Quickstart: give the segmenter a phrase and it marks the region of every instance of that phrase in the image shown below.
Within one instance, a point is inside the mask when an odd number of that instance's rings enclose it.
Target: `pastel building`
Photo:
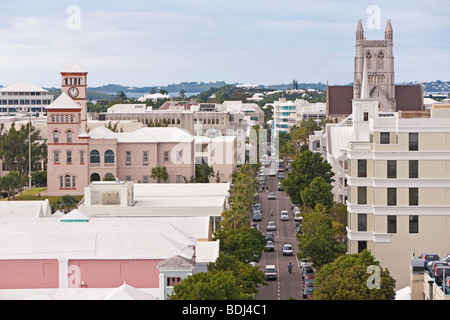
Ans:
[[[117,299],[150,300],[164,300],[172,291],[174,286],[191,274],[205,270],[206,264],[215,260],[218,255],[218,242],[211,240],[210,220],[208,216],[198,217],[142,217],[138,218],[122,217],[109,218],[91,217],[76,209],[65,215],[49,213],[48,202],[15,202],[6,206],[0,206],[0,300],[17,299],[49,299],[59,300],[74,299],[113,300]]]
[[[347,203],[348,217],[347,227],[348,251],[351,255],[368,248],[384,268],[388,268],[391,274],[396,280],[397,290],[409,286],[411,257],[431,250],[444,257],[449,251],[450,231],[450,105],[441,104],[433,106],[432,111],[411,111],[385,112],[379,109],[379,100],[371,97],[367,69],[365,60],[360,97],[352,101],[353,110],[351,115],[338,124],[327,124],[323,132],[310,137],[312,147],[319,142],[323,146],[315,150],[323,155],[331,165],[336,175],[333,191],[336,202]]]
[[[46,108],[47,113],[48,177],[48,195],[83,194],[85,188],[90,182],[104,180],[105,178],[147,183],[156,180],[150,179],[152,167],[163,166],[167,168],[169,176],[166,182],[183,182],[185,176],[188,179],[195,175],[194,150],[194,138],[187,132],[181,129],[173,127],[163,128],[142,128],[132,132],[126,132],[116,133],[104,127],[98,127],[89,132],[87,122],[87,73],[75,61],[61,72],[62,78],[62,95]]]
[[[53,95],[48,94],[48,90],[23,81],[7,87],[0,89],[0,115],[15,115],[32,113],[36,115],[40,115],[45,113],[45,108],[53,102]]]

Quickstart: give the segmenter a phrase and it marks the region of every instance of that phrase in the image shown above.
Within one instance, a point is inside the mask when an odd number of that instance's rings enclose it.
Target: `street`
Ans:
[[[275,252],[263,252],[261,260],[257,265],[264,271],[266,265],[275,265],[278,273],[277,280],[265,281],[269,284],[266,286],[260,285],[259,291],[255,296],[257,300],[288,300],[289,298],[298,299],[302,299],[302,291],[303,289],[301,277],[301,272],[298,261],[296,257],[297,247],[297,243],[294,218],[290,200],[284,191],[278,191],[278,174],[274,177],[266,176],[265,184],[270,188],[261,192],[260,191],[262,211],[262,220],[259,224],[261,232],[265,235],[267,222],[272,221],[276,222],[277,230],[273,232],[275,237]],[[291,244],[294,252],[292,256],[283,256],[282,249],[284,243]],[[287,210],[289,214],[289,221],[280,221],[280,211]],[[268,200],[268,194],[274,191],[276,198],[275,200]],[[290,261],[293,266],[291,275],[288,271],[288,264]],[[270,209],[274,209],[273,217],[270,214]]]

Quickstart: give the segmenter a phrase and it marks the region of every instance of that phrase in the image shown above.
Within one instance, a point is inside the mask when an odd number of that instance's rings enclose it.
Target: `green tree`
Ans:
[[[282,180],[282,185],[293,203],[299,205],[303,205],[303,201],[300,192],[304,190],[316,177],[322,177],[326,183],[330,183],[334,181],[333,179],[334,173],[332,172],[332,168],[330,164],[324,160],[320,154],[314,153],[308,150],[304,152],[295,160],[291,163],[292,170],[288,173],[287,178]]]
[[[20,174],[17,172],[12,171],[14,172],[9,172],[8,174],[3,177],[0,178],[0,189],[8,194],[8,201],[10,201],[12,195],[13,200],[15,200],[15,192],[20,186]]]
[[[160,183],[162,179],[162,181],[167,181],[169,177],[167,170],[168,169],[164,166],[157,166],[151,169],[151,178],[153,179],[157,179],[157,183]]]
[[[247,300],[252,299],[252,295],[243,293],[243,291],[238,285],[238,281],[231,271],[221,271],[217,272],[202,272],[186,277],[181,284],[175,286],[172,294],[168,296],[168,300]]]
[[[32,127],[30,123],[23,125],[17,130],[14,123],[12,123],[11,128],[7,131],[0,135],[0,158],[8,171],[15,171],[19,172],[20,176],[27,177],[29,172],[29,152],[31,146],[31,164],[43,160],[45,163],[47,159],[47,147],[45,143],[41,143],[38,141],[39,131]],[[22,181],[24,185],[27,180],[26,179]]]
[[[264,284],[264,273],[260,270],[258,266],[252,266],[249,264],[241,261],[233,255],[227,255],[223,253],[220,253],[216,261],[208,264],[208,272],[215,273],[223,271],[231,271],[233,275],[237,281],[237,286],[242,289],[244,294],[253,295],[258,292],[258,288],[259,284]]]
[[[216,233],[215,238],[216,239],[221,241],[221,252],[226,254],[235,256],[240,261],[246,263],[259,261],[260,259],[266,243],[265,238],[259,231],[247,226],[240,229],[231,229],[233,230],[222,229]]]
[[[184,102],[185,98],[185,94],[187,92],[183,89],[181,89],[179,93],[179,95],[182,101],[183,100]]]
[[[300,195],[304,205],[308,207],[313,208],[319,203],[323,205],[328,208],[332,207],[334,203],[334,197],[332,192],[333,186],[325,181],[325,179],[319,176],[320,177],[315,177],[307,187],[301,191],[300,190]]]
[[[324,266],[317,274],[315,281],[316,289],[313,295],[314,300],[395,300],[395,279],[391,277],[388,269],[383,269],[368,250],[363,250],[361,253],[341,256],[331,263]],[[376,279],[376,273],[371,269],[367,269],[370,267],[378,268],[380,278]]]
[[[56,208],[60,210],[64,209],[66,213],[70,212],[78,203],[79,202],[76,197],[69,195],[64,195],[59,199],[55,201],[54,206]]]
[[[335,260],[336,258],[345,253],[346,248],[335,236],[331,217],[327,214],[326,209],[323,205],[318,204],[313,211],[305,215],[302,226],[302,230],[303,234],[298,236],[298,244],[299,252],[298,254],[300,258],[309,258],[317,269]]]
[[[32,175],[32,185],[38,187],[46,187],[47,185],[47,171],[40,171],[36,172],[33,172]]]
[[[196,174],[195,181],[197,183],[209,183],[209,181],[210,177],[214,177],[214,170],[212,166],[209,166],[205,163],[200,164],[202,165],[196,165],[195,174]]]

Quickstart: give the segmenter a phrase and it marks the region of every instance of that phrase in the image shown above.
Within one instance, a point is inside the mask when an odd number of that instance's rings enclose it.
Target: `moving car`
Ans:
[[[284,189],[282,185],[281,186],[281,182],[279,182],[278,185],[278,191],[284,191]]]
[[[270,194],[269,192],[268,199],[269,200],[275,200],[276,198],[275,193],[271,192]]]
[[[289,216],[288,211],[284,210],[282,212],[281,210],[280,217],[281,221],[287,221],[289,220]]]
[[[272,232],[267,232],[265,237],[266,241],[270,241],[274,242],[274,236]]]
[[[278,178],[280,179],[284,179],[285,177],[283,173],[279,173]]]
[[[267,280],[276,280],[277,278],[277,271],[275,265],[266,265],[264,273],[266,281]]]
[[[274,169],[270,169],[269,173],[269,177],[270,175],[271,177],[276,176],[276,171]]]
[[[269,231],[276,231],[276,225],[274,221],[269,221],[266,228],[268,232]]]
[[[283,251],[282,249],[283,256],[292,256],[293,254],[293,248],[291,244],[284,244],[283,247]]]

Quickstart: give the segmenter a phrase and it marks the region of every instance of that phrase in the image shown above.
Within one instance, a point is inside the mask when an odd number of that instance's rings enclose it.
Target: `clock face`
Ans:
[[[73,87],[71,88],[70,88],[68,92],[71,97],[73,98],[78,96],[79,92],[79,90],[77,88]]]

